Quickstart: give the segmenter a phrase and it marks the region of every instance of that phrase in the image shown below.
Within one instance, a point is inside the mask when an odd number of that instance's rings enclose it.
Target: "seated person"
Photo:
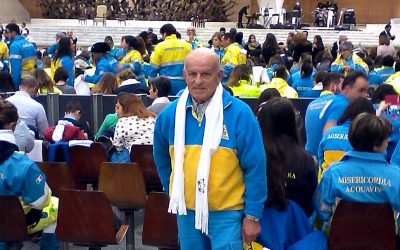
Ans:
[[[260,85],[260,90],[262,91],[268,88],[274,88],[278,90],[278,91],[282,97],[291,98],[298,98],[298,95],[296,91],[291,87],[289,85],[285,79],[286,79],[287,72],[286,71],[286,67],[283,65],[279,65],[275,67],[274,74],[270,84],[264,84]]]
[[[62,91],[56,87],[54,86],[53,82],[50,77],[43,69],[38,68],[34,70],[33,75],[39,85],[38,90],[38,94],[44,94],[53,93],[62,94]]]
[[[118,75],[121,81],[121,82],[120,86],[115,90],[116,94],[123,92],[131,93],[136,94],[144,94],[149,95],[149,88],[141,83],[137,80],[135,75],[132,71],[131,69],[125,69]]]
[[[351,123],[360,113],[365,113],[376,114],[372,104],[368,99],[363,97],[360,97],[355,100],[349,104],[338,121],[337,126],[332,127],[327,130],[323,136],[319,145],[318,152],[318,157],[320,169],[319,177],[332,163],[339,161],[345,153],[352,150],[352,148],[348,139],[348,134]]]
[[[78,127],[85,132],[86,135],[89,140],[93,140],[93,135],[87,123],[82,123],[80,122],[81,116],[81,106],[79,102],[79,101],[74,100],[70,100],[67,104],[66,106],[65,115],[61,120],[63,120],[67,121],[71,123],[75,126]]]
[[[230,75],[228,82],[228,86],[230,87],[233,92],[234,96],[237,96],[242,98],[245,97],[259,97],[261,93],[260,89],[257,87],[252,85],[248,67],[245,65],[239,65],[234,68],[234,69]]]
[[[54,74],[54,82],[58,89],[62,91],[62,94],[76,94],[76,92],[73,86],[68,85],[67,82],[69,76],[67,70],[64,68],[62,67],[58,67]]]
[[[311,62],[307,61],[308,62],[304,62],[301,66],[300,77],[296,78],[291,78],[293,79],[293,83],[292,87],[296,90],[299,95],[299,97],[318,97],[320,93],[321,92],[315,91],[313,91],[314,84],[313,81],[313,66]]]
[[[113,73],[109,72],[103,75],[103,76],[100,80],[91,90],[91,94],[98,94],[109,95],[114,94],[117,88],[117,79],[115,75]]]
[[[19,91],[18,91],[12,96],[6,99],[18,108],[18,114],[21,120],[23,120],[30,129],[35,132],[35,138],[43,137],[44,130],[48,127],[48,123],[46,114],[43,105],[32,98],[37,95],[39,85],[36,80],[32,77],[28,77],[23,79],[19,87]]]
[[[118,117],[118,121],[116,125],[113,142],[117,151],[122,151],[126,149],[130,152],[132,145],[153,145],[153,136],[155,121],[155,114],[147,110],[139,97],[131,93],[122,93],[117,96],[116,110]]]
[[[96,140],[98,139],[102,136],[104,136],[108,138],[113,138],[114,136],[115,128],[118,118],[117,113],[107,114],[106,116],[98,131],[96,135]]]
[[[51,196],[51,191],[46,182],[46,178],[37,165],[31,160],[23,155],[16,152],[18,150],[13,133],[18,120],[18,115],[16,107],[11,103],[7,101],[0,101],[0,171],[1,175],[0,182],[0,195],[4,195],[19,196],[25,212],[29,235],[43,230],[43,234],[39,242],[41,249],[46,250],[54,250],[59,249],[59,242],[55,236],[55,232],[57,213],[57,207],[52,204],[58,203],[57,199]],[[0,249],[7,249],[6,243],[0,243]]]
[[[357,116],[353,121],[350,127],[349,134],[349,140],[353,150],[345,154],[343,158],[338,162],[331,165],[324,173],[321,181],[314,195],[314,207],[318,217],[325,221],[329,221],[333,213],[338,200],[347,200],[357,202],[389,203],[394,210],[400,211],[400,188],[400,168],[387,164],[384,153],[386,149],[392,129],[390,122],[386,119],[372,114],[366,114],[364,113]]]
[[[154,99],[153,103],[147,109],[152,112],[159,114],[165,107],[169,105],[170,102],[168,98],[168,93],[170,92],[171,86],[171,82],[169,78],[165,76],[158,76],[158,77],[150,79],[149,81],[150,89],[150,98]]]

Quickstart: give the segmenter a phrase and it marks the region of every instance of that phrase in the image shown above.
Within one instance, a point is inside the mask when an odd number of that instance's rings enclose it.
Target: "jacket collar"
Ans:
[[[239,47],[239,44],[235,42],[236,43],[232,43],[225,48],[224,50],[227,51],[233,47]]]
[[[374,152],[367,152],[361,151],[351,150],[344,155],[343,159],[348,158],[353,158],[371,161],[376,161],[384,163],[387,163],[384,153]]]
[[[167,36],[166,35],[165,40],[170,40],[177,39],[176,35],[175,34],[171,34],[173,35]]]
[[[223,92],[222,100],[223,104],[223,108],[226,109],[232,102],[233,97],[224,89]],[[189,96],[186,103],[186,109],[190,107],[193,107],[193,104],[191,95],[189,93]]]

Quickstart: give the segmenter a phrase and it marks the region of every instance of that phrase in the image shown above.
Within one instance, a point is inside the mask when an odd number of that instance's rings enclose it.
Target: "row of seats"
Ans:
[[[117,163],[101,162],[93,160],[106,152],[98,143],[93,143],[91,147],[77,146],[71,147],[71,163],[69,167],[66,163],[49,162],[37,163],[47,178],[47,183],[53,191],[53,195],[59,197],[60,201],[58,214],[57,237],[62,241],[84,246],[99,247],[112,244],[120,244],[126,234],[127,249],[134,249],[134,211],[145,208],[145,214],[142,240],[143,244],[158,247],[171,249],[178,248],[177,229],[175,215],[167,213],[169,198],[165,193],[153,192],[148,191],[158,188],[160,184],[152,155],[152,146],[135,146],[131,149],[137,163]],[[333,218],[329,241],[330,249],[395,249],[395,226],[392,209],[388,204],[355,203],[348,201],[340,201]],[[0,241],[21,241],[27,239],[24,214],[21,205],[16,197],[0,197]],[[116,231],[111,206],[116,206],[127,215],[127,222]],[[76,190],[79,183],[93,183],[99,191]]]
[[[74,146],[69,149],[71,156],[70,166],[63,162],[38,162],[39,166],[47,178],[47,182],[53,192],[53,196],[60,197],[60,203],[58,215],[57,236],[61,241],[70,242],[80,245],[97,247],[112,244],[119,244],[126,234],[127,249],[134,249],[134,211],[146,207],[145,222],[142,240],[144,244],[160,247],[177,248],[177,233],[175,216],[167,213],[169,199],[165,193],[149,193],[153,190],[161,190],[161,184],[154,163],[151,145],[140,145],[132,147],[131,156],[135,155],[135,163],[108,163],[105,150],[100,143],[93,143],[90,147],[82,146]],[[17,214],[9,215],[3,214],[0,206],[0,225],[5,231],[0,230],[0,241],[21,241],[26,239],[26,229],[24,220],[20,221],[16,220],[12,224],[24,225],[17,231],[7,232],[7,227],[2,227],[3,215],[8,218]],[[111,209],[111,204],[125,213],[127,225],[123,225],[115,235],[113,217]],[[7,205],[10,201],[6,199],[5,203],[1,202],[6,210],[18,211],[22,209],[13,210]],[[86,191],[86,184],[92,184],[97,191]],[[154,230],[159,232],[154,234]]]

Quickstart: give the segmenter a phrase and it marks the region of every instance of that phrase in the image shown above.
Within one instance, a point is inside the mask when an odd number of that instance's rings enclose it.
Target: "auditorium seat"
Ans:
[[[395,223],[393,211],[390,205],[386,203],[363,203],[341,200],[338,205],[333,216],[329,238],[329,250],[343,250],[347,249],[358,250],[395,250],[396,248],[395,233]]]
[[[11,243],[16,243],[21,242],[28,239],[27,232],[26,222],[24,212],[18,197],[14,196],[0,196],[0,242]]]
[[[117,245],[121,243],[128,229],[128,225],[123,225],[117,230],[113,215],[111,204],[103,192],[95,191],[69,190],[63,190],[61,193],[58,214],[56,233],[57,237],[60,241],[70,242],[76,245],[89,247],[89,249],[94,249],[103,247],[109,245]]]
[[[106,22],[107,6],[105,5],[98,5],[96,9],[96,15],[94,19],[93,20],[93,25],[96,25],[97,27],[98,22],[102,22],[103,26],[106,26]]]
[[[59,197],[61,190],[68,189],[75,189],[75,185],[72,174],[71,170],[66,163],[62,162],[38,162],[37,164],[46,177],[46,182],[49,186],[52,191],[52,196]]]
[[[105,149],[103,147],[100,143],[91,143],[90,147],[82,146],[74,146],[70,147],[70,165],[77,188],[82,189],[86,189],[86,184],[92,184],[94,189],[97,188],[101,163],[108,161]]]
[[[155,164],[153,156],[153,145],[133,145],[131,149],[130,156],[132,162],[136,162],[142,170],[146,186],[146,189],[148,193],[152,191],[162,191],[162,186]]]
[[[164,249],[179,249],[178,238],[178,232],[176,219],[176,215],[168,213],[169,199],[168,195],[165,193],[157,192],[153,192],[149,194],[146,204],[143,228],[142,241],[143,245],[153,246]]]
[[[145,207],[147,197],[146,193],[145,184],[142,172],[138,165],[135,163],[114,163],[104,162],[101,166],[99,182],[99,190],[104,192],[112,204],[125,212],[127,223],[129,226],[126,243],[126,249],[134,249],[134,212],[137,210]]]

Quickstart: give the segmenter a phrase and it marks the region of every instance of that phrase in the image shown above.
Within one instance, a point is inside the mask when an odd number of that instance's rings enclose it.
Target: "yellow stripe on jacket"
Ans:
[[[324,156],[321,168],[319,170],[318,176],[318,180],[320,181],[322,177],[322,173],[327,169],[328,169],[331,164],[335,162],[340,161],[346,152],[345,151],[337,150],[328,150],[324,151]]]
[[[236,150],[220,146],[211,159],[211,163],[208,186],[208,203],[210,211],[221,210],[236,210],[243,209],[244,202],[243,199],[244,190],[243,173],[238,160]],[[188,209],[195,209],[196,181],[198,164],[201,150],[201,145],[188,145],[185,147],[184,170],[185,181],[184,185],[185,191],[185,201]],[[170,179],[170,190],[172,190],[173,177],[174,173],[174,158],[173,160],[174,150],[172,145],[169,149],[171,160],[172,171]]]

